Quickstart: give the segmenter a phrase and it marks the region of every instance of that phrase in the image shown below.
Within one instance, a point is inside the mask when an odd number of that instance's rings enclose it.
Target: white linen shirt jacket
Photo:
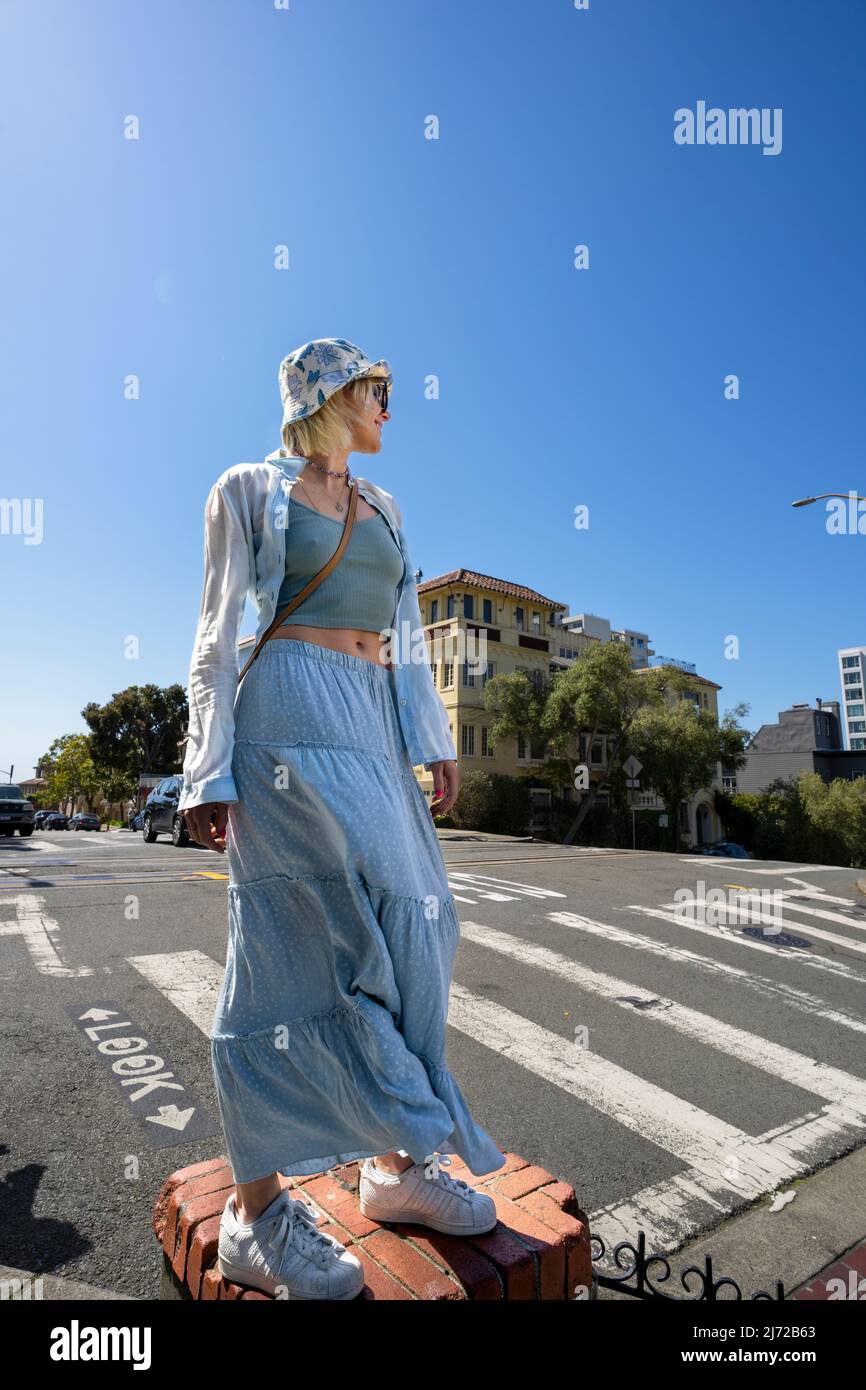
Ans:
[[[284,577],[290,494],[305,461],[280,449],[260,462],[242,462],[226,469],[212,486],[205,505],[204,554],[204,584],[188,682],[189,721],[179,811],[208,802],[230,802],[239,800],[231,769],[234,743],[234,712],[240,665],[237,643],[247,595],[251,593],[258,610],[256,642],[274,618],[278,593]],[[419,606],[415,576],[402,526],[402,515],[392,495],[362,477],[356,477],[359,495],[381,510],[403,555],[404,573],[397,590],[391,652],[399,718],[413,767],[457,758],[445,708],[434,684]]]

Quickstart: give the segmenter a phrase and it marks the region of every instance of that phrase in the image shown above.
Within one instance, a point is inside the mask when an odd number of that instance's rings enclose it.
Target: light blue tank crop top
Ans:
[[[403,576],[404,560],[383,514],[377,511],[375,516],[355,520],[347,546],[338,565],[284,621],[322,627],[349,628],[379,632],[393,624],[397,600],[397,590]],[[278,594],[277,612],[287,605],[330,558],[340,541],[343,521],[323,515],[290,495],[286,550],[286,572]]]

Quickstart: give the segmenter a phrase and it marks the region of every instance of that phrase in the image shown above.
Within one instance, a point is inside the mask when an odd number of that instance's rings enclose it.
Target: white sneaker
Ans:
[[[218,1247],[217,1269],[227,1280],[288,1299],[309,1299],[350,1300],[364,1288],[365,1278],[362,1263],[334,1238],[316,1230],[316,1217],[302,1201],[293,1200],[285,1187],[257,1220],[247,1226],[238,1216],[234,1192],[227,1199],[221,1220]]]
[[[491,1197],[440,1170],[440,1163],[447,1166],[451,1161],[433,1152],[423,1163],[416,1163],[399,1175],[382,1174],[371,1157],[364,1161],[359,1175],[359,1204],[362,1214],[371,1220],[383,1222],[413,1222],[429,1226],[440,1232],[456,1235],[480,1234],[492,1230],[497,1223],[496,1206]]]

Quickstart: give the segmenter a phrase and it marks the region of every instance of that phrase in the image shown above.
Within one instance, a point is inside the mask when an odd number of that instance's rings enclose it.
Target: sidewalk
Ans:
[[[777,1281],[782,1280],[786,1300],[866,1300],[866,1146],[861,1148],[807,1177],[797,1179],[779,1190],[797,1194],[779,1211],[771,1212],[769,1197],[676,1252],[670,1259],[672,1274],[664,1289],[673,1296],[688,1297],[679,1279],[679,1271],[693,1264],[703,1272],[707,1255],[711,1256],[714,1280],[726,1276],[735,1281],[745,1299],[759,1289],[775,1298]],[[627,1296],[599,1289],[600,1299],[621,1299]],[[723,1299],[733,1292],[722,1290]],[[694,1279],[689,1286],[695,1292]]]

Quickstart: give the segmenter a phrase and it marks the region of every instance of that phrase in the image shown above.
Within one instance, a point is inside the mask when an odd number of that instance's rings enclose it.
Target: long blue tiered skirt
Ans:
[[[379,663],[300,640],[279,638],[267,642],[241,684],[236,701],[233,771],[239,800],[230,804],[226,854],[230,876],[227,963],[211,1034],[211,1055],[225,1140],[235,1182],[248,1182],[269,1174],[306,1175],[373,1154],[403,1149],[418,1163],[434,1151],[457,1153],[477,1176],[504,1166],[504,1153],[473,1118],[444,1057],[450,979],[461,929],[429,807],[414,775],[397,713],[394,674]]]

